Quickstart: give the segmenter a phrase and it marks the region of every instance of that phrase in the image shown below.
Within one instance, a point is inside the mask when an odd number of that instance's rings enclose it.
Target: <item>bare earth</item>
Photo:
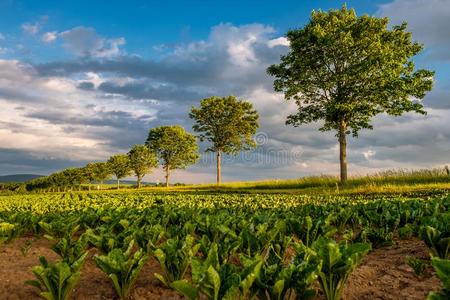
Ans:
[[[423,279],[418,279],[411,268],[405,264],[405,256],[411,256],[425,259],[429,257],[427,248],[421,241],[413,239],[405,241],[399,240],[396,245],[372,251],[350,277],[344,293],[344,299],[425,299],[427,294],[431,291],[440,289],[440,282],[432,273],[432,267],[428,268]],[[33,237],[21,237],[5,245],[0,245],[0,260],[2,264],[0,271],[0,299],[40,299],[35,288],[24,284],[25,280],[34,279],[31,270],[32,266],[39,264],[38,259],[39,255],[43,255],[50,260],[54,260],[58,257],[50,250],[51,243],[45,239],[37,239]],[[115,293],[111,282],[95,265],[90,257],[83,268],[81,279],[74,291],[72,299],[115,299]],[[152,274],[159,271],[158,264],[151,258],[144,267],[131,294],[131,299],[183,299],[177,293],[162,286]],[[32,242],[31,247],[24,257],[20,250],[28,241]],[[96,253],[91,249],[91,255]]]

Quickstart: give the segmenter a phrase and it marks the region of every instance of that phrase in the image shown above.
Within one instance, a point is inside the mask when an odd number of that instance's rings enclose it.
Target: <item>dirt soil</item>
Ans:
[[[428,260],[428,249],[420,240],[414,240],[398,241],[396,245],[375,250],[368,254],[361,264],[351,275],[345,289],[344,299],[425,299],[427,294],[431,291],[440,289],[440,282],[432,273],[431,266],[427,269],[422,279],[417,278],[411,268],[405,264],[405,256],[411,256]],[[57,260],[57,255],[50,250],[51,243],[45,239],[37,239],[33,237],[21,237],[9,243],[0,246],[0,260],[2,264],[0,271],[0,299],[40,299],[36,288],[24,284],[25,280],[34,279],[30,268],[39,264],[38,258],[40,254],[51,260]],[[96,266],[91,256],[84,265],[81,278],[73,293],[72,299],[116,299],[114,290],[111,282]],[[131,299],[184,299],[174,291],[164,287],[156,279],[153,274],[160,271],[156,260],[150,259],[143,268],[131,294]],[[25,254],[21,249],[31,242],[31,246]],[[95,255],[95,250],[90,250],[90,256]]]
[[[374,250],[365,257],[360,265],[350,276],[345,289],[343,299],[359,300],[366,299],[374,300],[383,299],[404,299],[413,300],[417,299],[424,300],[429,292],[435,290],[441,290],[441,285],[439,279],[434,275],[432,266],[428,264],[423,276],[419,279],[415,274],[412,268],[405,263],[405,258],[409,256],[429,261],[429,250],[426,245],[421,241],[413,238],[409,240],[399,240],[395,245]]]

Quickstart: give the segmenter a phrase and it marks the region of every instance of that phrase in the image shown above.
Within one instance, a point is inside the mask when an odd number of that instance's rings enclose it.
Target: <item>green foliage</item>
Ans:
[[[298,195],[276,193],[266,194],[177,193],[127,192],[116,192],[70,193],[17,195],[3,196],[0,205],[0,221],[19,233],[27,232],[45,236],[58,242],[52,247],[62,258],[61,262],[70,265],[83,255],[87,242],[103,252],[103,257],[112,257],[112,252],[127,253],[131,240],[135,240],[143,253],[147,252],[158,260],[163,271],[156,276],[169,287],[177,290],[192,299],[238,299],[290,299],[294,298],[307,299],[314,296],[311,286],[318,276],[322,288],[330,299],[337,299],[349,275],[369,246],[349,243],[356,240],[353,233],[369,232],[373,229],[381,233],[364,238],[374,245],[382,245],[385,240],[384,236],[396,235],[397,228],[423,228],[432,227],[430,241],[441,241],[449,231],[449,220],[450,197],[441,191],[432,191],[400,195],[396,194],[370,196]],[[127,283],[121,284],[117,278],[119,293],[123,293]],[[341,237],[339,245],[330,238]]]
[[[200,293],[204,295],[209,299],[218,299],[220,288],[220,278],[217,272],[220,268],[218,253],[218,245],[214,242],[210,247],[205,260],[202,260],[196,257],[193,257],[191,262],[192,274],[192,283],[190,283],[184,279],[172,282],[171,286],[176,290],[190,299],[199,299]]]
[[[57,243],[52,246],[52,250],[60,256],[63,260],[69,264],[73,264],[76,261],[83,256],[86,251],[87,245],[87,239],[85,235],[83,235],[78,239],[71,237],[64,237],[60,239]]]
[[[430,247],[432,251],[432,255],[437,256],[444,259],[450,259],[450,238],[449,233],[443,232],[431,226],[426,225],[426,226],[421,227],[420,231],[420,235],[426,244]]]
[[[79,280],[81,274],[80,270],[86,258],[88,253],[86,252],[71,264],[65,261],[59,261],[55,263],[49,263],[42,255],[40,258],[41,265],[33,267],[32,271],[37,278],[37,280],[26,281],[27,284],[34,286],[40,289],[40,296],[45,299],[50,300],[68,300],[73,289]]]
[[[422,260],[421,259],[409,256],[408,255],[405,259],[406,264],[412,268],[416,276],[420,278],[421,277],[422,277],[426,268],[427,264]]]
[[[317,257],[322,261],[322,267],[319,276],[319,281],[323,292],[327,300],[337,300],[341,299],[343,290],[346,282],[349,276],[365,255],[369,252],[371,248],[369,244],[357,243],[350,245],[343,243],[338,244],[333,240],[322,237],[312,244],[312,248],[316,253]]]
[[[403,227],[399,228],[398,232],[401,239],[407,239],[413,237],[415,232],[415,228],[411,224],[407,224]]]
[[[95,180],[95,163],[88,163],[83,169],[84,176],[85,176],[88,182],[91,182]]]
[[[258,127],[258,115],[251,103],[243,100],[238,100],[235,96],[219,97],[214,96],[202,100],[199,108],[193,107],[192,108],[189,116],[196,122],[192,129],[199,133],[200,141],[207,141],[212,144],[206,151],[221,152],[231,154],[235,154],[243,150],[247,150],[256,147],[251,135],[255,134]]]
[[[1,222],[0,220],[0,245],[1,243],[10,241],[18,235],[19,235],[19,233],[20,227],[17,226],[8,222]]]
[[[137,278],[141,269],[149,257],[145,254],[142,249],[137,250],[134,254],[132,252],[134,241],[131,241],[126,251],[118,248],[113,249],[106,255],[94,256],[94,260],[97,265],[112,281],[117,294],[120,299],[128,299],[130,291]]]
[[[140,187],[141,180],[145,175],[149,173],[151,169],[157,167],[158,163],[156,153],[148,148],[146,145],[134,145],[132,149],[128,153],[129,160],[131,169],[133,170],[137,178],[138,188]]]
[[[325,120],[322,130],[338,129],[340,120],[344,120],[355,136],[361,128],[371,128],[370,119],[375,115],[383,112],[396,116],[408,111],[424,112],[422,104],[410,100],[411,96],[421,100],[432,87],[433,72],[425,70],[414,71],[414,64],[411,58],[422,50],[422,45],[411,41],[411,34],[406,31],[406,24],[389,28],[388,19],[365,15],[358,17],[354,10],[349,10],[344,6],[341,10],[314,11],[308,24],[301,29],[291,30],[286,34],[290,44],[290,52],[281,58],[281,64],[268,67],[268,73],[276,77],[274,87],[276,91],[284,92],[286,99],[294,99],[299,107],[298,113],[288,117],[287,123],[296,126],[314,121]]]
[[[435,270],[437,275],[441,281],[443,286],[442,291],[438,292],[432,292],[428,295],[427,300],[445,300],[450,298],[450,260],[437,258],[438,257],[433,257],[431,263]]]
[[[28,253],[32,246],[32,242],[30,240],[26,240],[24,244],[20,248],[21,253],[23,257],[27,256]]]
[[[362,242],[369,243],[371,244],[374,249],[392,245],[394,244],[393,237],[393,232],[389,229],[385,227],[378,228],[376,227],[367,227],[362,230],[357,239],[358,240]]]
[[[273,248],[269,248],[264,260],[260,273],[253,288],[257,294],[259,299],[290,299],[290,296],[295,293],[297,299],[312,299],[315,295],[315,290],[311,288],[312,283],[316,280],[319,270],[320,272],[321,263],[309,248],[300,243],[294,245],[297,253],[290,264],[285,264],[285,252],[280,253]]]
[[[217,252],[217,244],[212,244],[207,256],[203,261],[197,258],[192,258],[192,279],[190,283],[186,279],[174,281],[170,286],[191,300],[204,298],[213,300],[224,299],[232,300],[235,299],[252,299],[255,295],[251,288],[259,274],[263,262],[262,258],[258,256],[251,258],[242,256],[240,260],[244,263],[242,267],[227,263],[220,265]]]
[[[311,249],[301,244],[295,244],[296,255],[292,264],[282,271],[280,279],[283,280],[283,288],[285,289],[289,287],[294,290],[297,298],[300,299],[308,299],[312,298],[316,295],[316,291],[312,287],[312,285],[317,278],[321,269],[322,263]],[[276,283],[274,287],[278,287]]]
[[[61,237],[71,237],[75,235],[79,231],[80,227],[79,223],[79,218],[75,217],[76,218],[54,218],[50,224],[44,221],[39,221],[38,224],[41,230],[45,233],[45,237],[51,240]]]
[[[155,275],[164,285],[169,286],[173,282],[183,278],[190,264],[191,259],[198,251],[200,247],[200,244],[196,243],[194,237],[188,234],[184,239],[176,238],[168,239],[155,250],[153,252],[154,256],[160,264],[163,274],[155,273]]]
[[[95,181],[103,183],[102,182],[110,178],[110,176],[112,173],[110,168],[110,164],[106,162],[98,162],[93,164],[94,171],[93,176]]]
[[[112,174],[116,177],[118,184],[120,179],[129,175],[130,175],[131,171],[131,167],[130,162],[128,155],[124,154],[116,154],[118,155],[111,156],[108,161],[109,168]]]
[[[411,33],[407,32],[406,23],[390,28],[388,19],[365,15],[358,17],[354,10],[349,10],[344,6],[341,10],[313,11],[310,20],[303,28],[288,31],[287,36],[291,50],[280,58],[282,63],[268,67],[268,74],[275,76],[274,89],[278,92],[283,92],[286,100],[294,100],[298,107],[297,113],[288,116],[286,123],[295,127],[312,122],[323,121],[322,131],[336,130],[340,145],[341,181],[347,181],[346,136],[351,133],[356,137],[361,129],[372,129],[371,121],[374,116],[383,113],[395,116],[401,115],[405,112],[414,112],[425,114],[423,106],[418,100],[424,98],[426,93],[432,89],[434,71],[416,70],[412,58],[421,52],[423,45],[412,41]]]
[[[168,185],[169,175],[171,170],[180,169],[184,169],[188,166],[195,163],[199,159],[198,148],[195,136],[185,131],[183,127],[179,126],[161,126],[150,130],[146,143],[149,148],[156,152],[161,162],[166,173],[166,185]]]
[[[149,253],[156,249],[158,244],[162,239],[162,238],[166,236],[166,232],[164,228],[159,224],[153,225],[147,225],[140,228],[136,228],[133,232],[134,239],[141,248],[146,250]]]

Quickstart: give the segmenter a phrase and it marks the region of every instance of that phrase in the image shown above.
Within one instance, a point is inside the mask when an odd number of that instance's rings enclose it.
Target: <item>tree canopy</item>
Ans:
[[[207,141],[212,144],[207,149],[207,151],[217,152],[217,183],[221,182],[220,165],[220,159],[221,153],[232,154],[236,154],[240,151],[247,150],[257,146],[252,137],[255,134],[258,127],[258,115],[250,102],[243,100],[239,100],[234,96],[219,97],[214,96],[202,100],[199,108],[192,107],[189,117],[195,120],[193,127],[194,131],[198,132],[200,141]]]
[[[161,161],[164,170],[166,174],[166,186],[169,186],[169,176],[171,170],[180,169],[184,169],[188,166],[195,163],[199,159],[198,148],[195,136],[185,131],[183,127],[176,125],[172,126],[161,126],[150,130],[146,143],[148,147],[157,153],[158,157]]]
[[[356,137],[361,129],[372,129],[371,118],[380,113],[397,116],[407,112],[426,113],[420,101],[432,87],[434,72],[427,70],[416,70],[412,58],[424,48],[420,43],[412,41],[411,33],[408,32],[406,23],[390,28],[388,18],[379,18],[366,15],[358,17],[354,10],[344,8],[327,12],[314,11],[309,22],[303,28],[288,31],[287,36],[291,50],[280,58],[282,63],[268,67],[268,73],[276,77],[274,84],[275,91],[282,92],[287,100],[294,100],[298,107],[298,113],[288,116],[286,123],[294,126],[322,120],[321,131],[336,130],[340,141],[341,179],[347,179],[346,165],[346,135],[351,134]]]
[[[149,173],[151,169],[157,167],[158,163],[156,153],[145,145],[139,144],[133,146],[131,150],[128,152],[128,156],[131,168],[134,172],[137,178],[137,187],[140,188],[142,178]]]
[[[117,188],[119,188],[120,180],[120,179],[129,175],[132,172],[130,162],[128,155],[124,154],[118,154],[110,157],[108,161],[109,168],[112,174],[116,177],[117,181]]]

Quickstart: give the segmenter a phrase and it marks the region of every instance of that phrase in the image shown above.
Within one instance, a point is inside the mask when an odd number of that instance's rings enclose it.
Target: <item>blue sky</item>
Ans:
[[[292,129],[284,125],[285,117],[295,111],[295,104],[283,101],[282,95],[272,92],[272,79],[264,73],[267,66],[277,62],[280,55],[289,50],[283,35],[288,29],[300,27],[306,23],[313,9],[341,8],[345,1],[25,1],[0,0],[0,149],[0,174],[25,173],[45,174],[70,166],[81,166],[87,162],[105,160],[112,154],[125,152],[134,144],[144,141],[149,128],[164,124],[181,124],[190,131],[192,123],[187,117],[190,107],[206,96],[233,94],[252,102],[261,115],[260,135],[263,142],[255,151],[233,158],[225,158],[224,180],[237,180],[298,177],[311,174],[336,173],[338,169],[337,144],[333,133],[318,133],[319,123]],[[346,1],[347,6],[356,9],[357,13],[389,17],[392,25],[407,21],[414,38],[425,44],[425,51],[416,59],[417,67],[436,70],[435,89],[423,100],[428,112],[427,116],[406,115],[399,118],[380,116],[374,119],[375,130],[361,132],[361,138],[349,140],[350,173],[360,174],[393,168],[414,168],[437,167],[450,162],[450,92],[450,0],[396,0],[392,1]],[[190,182],[214,182],[214,164],[211,157],[204,155],[199,164],[175,174],[174,180]],[[157,169],[147,180],[162,180],[162,173]]]
[[[156,57],[160,54],[152,48],[162,44],[171,45],[206,38],[212,27],[221,23],[231,23],[238,26],[246,24],[257,23],[269,25],[282,34],[290,28],[300,26],[306,22],[312,10],[320,8],[324,10],[341,7],[345,3],[361,12],[375,13],[380,2],[372,1],[283,1],[282,6],[279,1],[130,1],[125,4],[123,1],[14,1],[2,0],[0,4],[0,26],[11,39],[4,44],[23,43],[33,49],[32,56],[24,54],[16,53],[16,57],[20,56],[24,59],[31,59],[35,61],[44,61],[66,56],[56,47],[49,47],[23,36],[22,24],[38,25],[41,32],[61,31],[80,26],[95,28],[98,33],[105,36],[122,36],[126,38],[126,48],[128,52],[145,56]]]

